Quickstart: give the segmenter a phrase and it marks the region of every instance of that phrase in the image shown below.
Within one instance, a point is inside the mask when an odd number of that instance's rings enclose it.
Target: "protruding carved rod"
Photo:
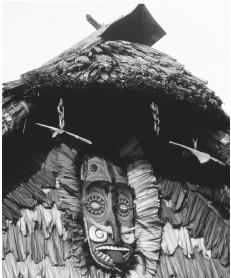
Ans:
[[[87,21],[97,30],[101,28],[103,26],[97,22],[91,15],[87,14],[86,17]]]

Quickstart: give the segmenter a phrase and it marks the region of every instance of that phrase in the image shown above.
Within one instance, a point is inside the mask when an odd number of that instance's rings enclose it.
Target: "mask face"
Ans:
[[[135,239],[133,226],[134,222],[132,193],[128,185],[121,183],[113,183],[106,181],[86,181],[83,186],[83,196],[82,200],[83,208],[84,225],[89,247],[93,260],[102,267],[108,269],[118,269],[124,265],[128,264],[134,249],[133,248]]]

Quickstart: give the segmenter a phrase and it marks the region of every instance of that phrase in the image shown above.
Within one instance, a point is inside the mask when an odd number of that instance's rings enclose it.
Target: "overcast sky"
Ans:
[[[187,69],[197,76],[209,81],[208,86],[220,96],[224,102],[223,108],[227,111],[230,104],[230,84],[228,79],[231,75],[230,64],[230,1],[220,1],[214,2],[208,1],[204,2],[200,1],[110,1],[76,1],[72,2],[62,1],[42,1],[16,2],[4,1],[3,6],[3,26],[2,31],[3,41],[2,45],[3,55],[3,61],[2,78],[4,82],[20,78],[20,74],[37,67],[71,46],[94,31],[93,27],[86,21],[85,17],[87,13],[91,14],[98,22],[107,24],[128,13],[140,3],[144,3],[154,17],[168,34],[153,46],[154,47],[172,56],[185,65]]]

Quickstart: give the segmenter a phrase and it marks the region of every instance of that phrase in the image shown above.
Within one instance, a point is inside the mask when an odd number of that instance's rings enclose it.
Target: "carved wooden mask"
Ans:
[[[128,185],[126,176],[124,176],[119,168],[101,159],[95,157],[88,160],[87,170],[82,174],[86,177],[83,186],[82,198],[84,227],[91,255],[96,264],[104,268],[110,270],[116,269],[118,270],[125,265],[128,265],[134,251],[134,244],[135,240],[134,231],[134,221],[133,198],[131,189]]]

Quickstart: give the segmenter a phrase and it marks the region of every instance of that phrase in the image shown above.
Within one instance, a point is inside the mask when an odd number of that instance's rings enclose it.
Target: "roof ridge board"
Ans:
[[[103,37],[109,40],[117,40],[121,39],[129,41],[135,41],[150,46],[152,45],[162,38],[166,33],[153,17],[148,10],[144,4],[138,4],[135,9],[134,9],[129,13],[121,18],[118,19],[110,24],[105,30],[102,34],[102,38]]]
[[[54,63],[57,59],[69,54],[73,51],[77,49],[83,50],[84,49],[80,49],[86,44],[90,44],[91,46],[91,40],[97,39],[97,37],[102,37],[103,39],[103,34],[110,26],[116,22],[120,21],[123,18],[131,14],[129,12],[129,14],[123,17],[118,19],[107,25],[102,25],[102,27],[94,32],[88,36],[84,38],[79,42],[75,44],[60,54],[56,56],[41,66],[47,66]],[[147,11],[147,9],[144,4],[140,4],[135,8],[138,8],[138,6],[143,6]],[[105,39],[105,41],[109,41],[111,40]],[[142,8],[142,12],[144,13],[145,12]],[[172,60],[176,60],[172,57],[171,58]],[[168,56],[167,54],[164,55]]]
[[[139,4],[134,10],[125,16],[119,18],[107,25],[102,25],[99,29],[92,33],[88,36],[84,38],[80,41],[58,55],[53,58],[41,66],[47,66],[57,61],[57,58],[62,57],[69,54],[73,51],[77,49],[81,49],[85,44],[91,44],[91,41],[97,39],[97,37],[102,37],[103,39],[103,33],[108,29],[114,24],[124,18],[128,16],[132,13],[138,8],[139,10],[142,6],[142,12],[144,12],[144,8],[148,11],[144,4]],[[108,41],[107,39],[104,41]]]

